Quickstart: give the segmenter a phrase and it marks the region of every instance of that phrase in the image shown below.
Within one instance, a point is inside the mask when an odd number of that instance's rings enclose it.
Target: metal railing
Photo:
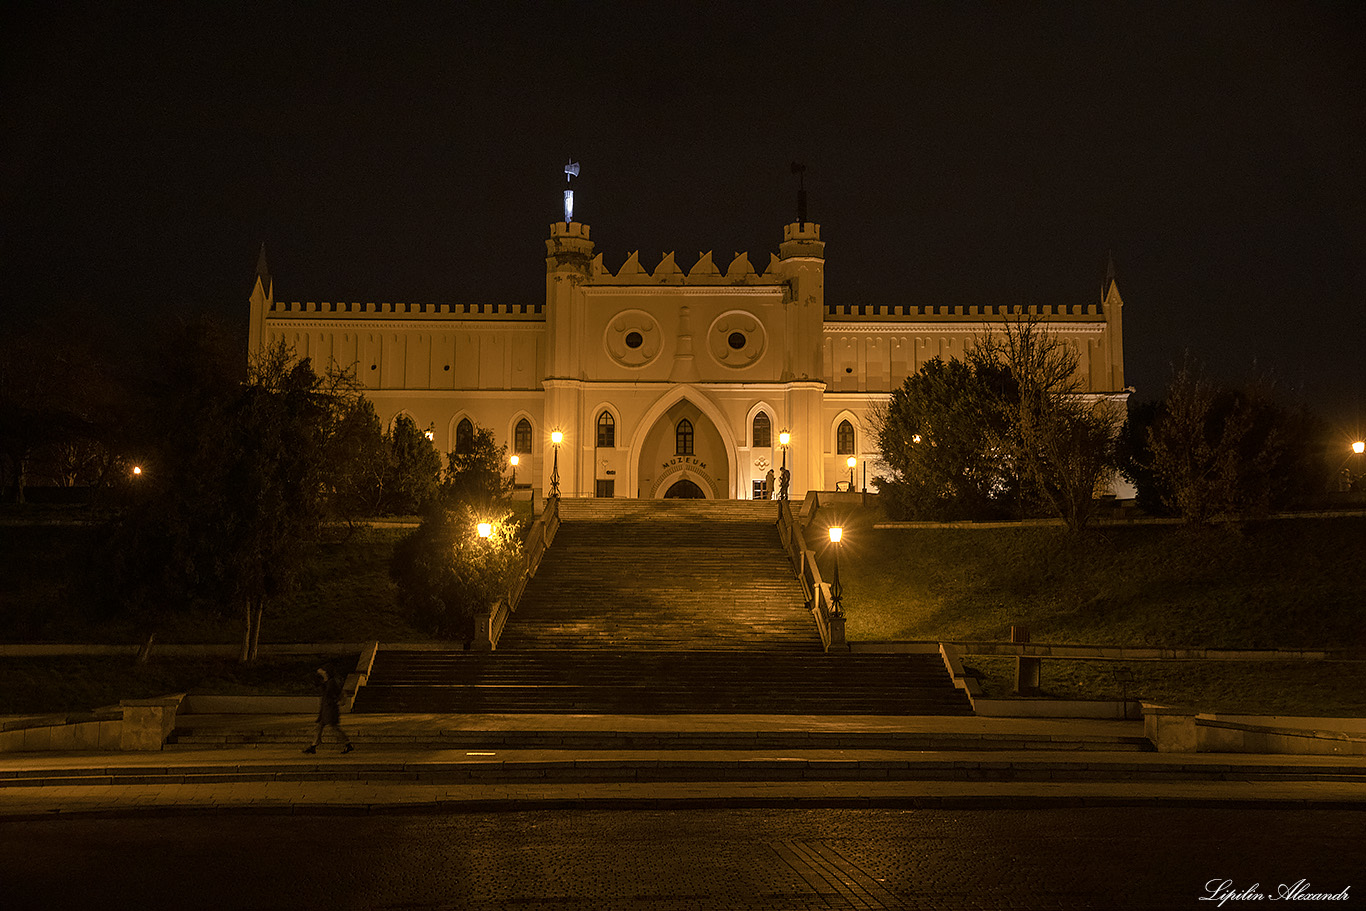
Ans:
[[[823,581],[814,552],[807,547],[801,527],[794,520],[791,513],[790,501],[782,500],[779,504],[777,525],[780,539],[792,565],[795,573],[802,586],[806,606],[811,611],[825,650],[845,646],[843,618],[832,617],[829,584]]]
[[[530,581],[534,576],[545,553],[553,541],[560,526],[559,509],[559,497],[546,498],[542,512],[534,521],[529,529],[525,544],[522,569],[514,577],[505,596],[486,613],[477,615],[475,619],[476,633],[474,647],[483,650],[494,650],[512,613],[516,610]]]

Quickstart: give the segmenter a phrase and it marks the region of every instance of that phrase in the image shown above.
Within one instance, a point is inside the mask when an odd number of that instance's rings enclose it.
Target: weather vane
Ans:
[[[566,224],[571,223],[573,219],[573,189],[566,189],[564,192],[564,202],[565,220]],[[577,177],[580,172],[580,165],[571,158],[568,163],[564,168],[564,172],[566,176],[566,182],[569,183],[573,177]]]

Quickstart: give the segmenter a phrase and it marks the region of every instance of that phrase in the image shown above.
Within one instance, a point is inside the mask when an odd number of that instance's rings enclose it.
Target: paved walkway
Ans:
[[[1089,736],[1100,738],[1143,737],[1143,722],[929,715],[924,716],[698,715],[439,714],[399,714],[365,713],[344,715],[343,727],[357,736],[429,737],[432,732],[499,732],[503,731],[580,732],[707,732],[719,733],[782,732],[910,732],[992,737],[1008,734],[1070,738]],[[190,715],[181,717],[181,724],[194,730],[242,734],[251,732],[292,734],[304,729],[312,734],[313,718],[305,715]]]
[[[366,813],[586,807],[916,807],[1125,805],[1366,807],[1366,757],[1160,754],[1115,748],[1141,735],[1141,723],[963,717],[349,715],[344,722],[359,749],[342,756],[333,741],[314,756],[301,753],[313,730],[310,716],[187,716],[185,726],[216,743],[171,744],[159,753],[0,753],[0,821],[70,814],[283,813]],[[909,736],[943,737],[954,749],[822,746],[833,737]],[[975,749],[973,739],[996,744],[1020,737],[1019,749]],[[629,748],[629,737],[644,737],[652,748]],[[673,737],[679,746],[659,748]]]

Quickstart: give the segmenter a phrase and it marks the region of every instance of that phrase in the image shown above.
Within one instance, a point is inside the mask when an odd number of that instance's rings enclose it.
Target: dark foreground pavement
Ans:
[[[1165,807],[935,810],[774,809],[578,810],[339,817],[322,815],[99,819],[68,816],[39,821],[0,820],[0,874],[5,909],[125,907],[149,910],[190,908],[601,909],[687,911],[718,909],[1208,909],[1221,888],[1263,895],[1258,907],[1301,881],[1307,894],[1345,894],[1344,901],[1295,901],[1290,907],[1362,907],[1366,886],[1360,847],[1366,840],[1366,813],[1353,810],[1263,809],[1185,809]],[[1223,904],[1223,908],[1247,907],[1250,899]]]

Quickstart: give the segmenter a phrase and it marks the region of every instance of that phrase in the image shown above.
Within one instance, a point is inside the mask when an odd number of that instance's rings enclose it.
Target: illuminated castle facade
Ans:
[[[1048,328],[1077,346],[1088,392],[1125,402],[1121,298],[1112,280],[1095,303],[1047,307],[850,305],[825,300],[825,247],[817,223],[787,224],[777,251],[760,269],[743,253],[721,269],[707,253],[685,271],[670,252],[650,270],[633,254],[613,272],[595,252],[588,225],[571,221],[552,224],[546,246],[545,300],[531,304],[290,303],[278,301],[263,262],[251,297],[250,346],[255,352],[282,338],[316,363],[351,366],[384,422],[406,413],[446,452],[468,445],[474,426],[487,427],[518,456],[517,481],[545,492],[550,488],[553,430],[563,434],[557,458],[562,496],[752,498],[785,460],[779,433],[790,433],[786,456],[792,498],[849,484],[848,457],[856,457],[855,487],[880,471],[869,419],[875,406],[930,359],[958,357],[987,330],[1027,311],[1041,316]]]

